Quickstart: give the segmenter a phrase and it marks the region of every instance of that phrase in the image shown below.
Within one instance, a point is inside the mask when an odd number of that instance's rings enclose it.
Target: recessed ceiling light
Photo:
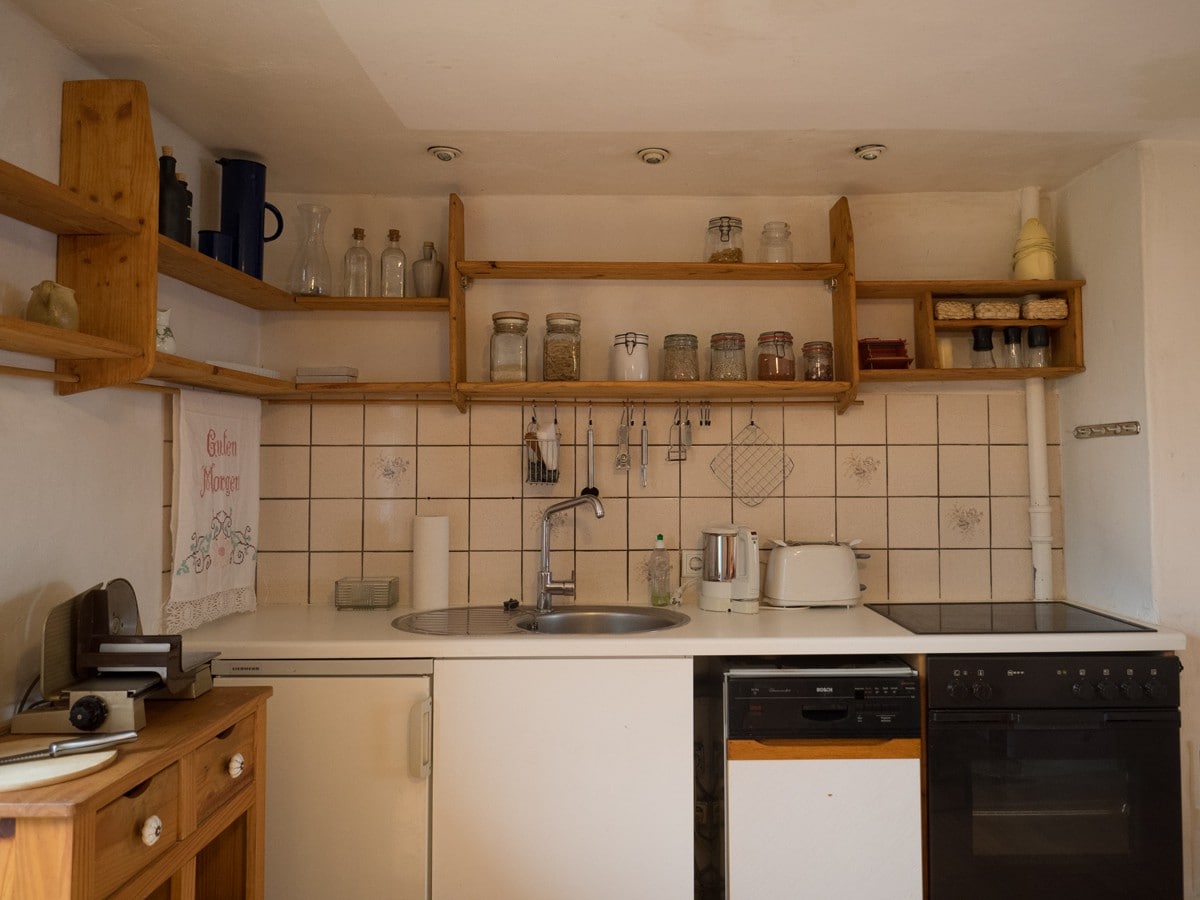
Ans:
[[[858,158],[867,161],[872,161],[877,159],[886,152],[887,146],[880,144],[867,144],[856,147],[853,154]]]
[[[427,151],[430,155],[443,162],[449,162],[454,160],[462,155],[462,151],[457,148],[448,146],[429,146]]]
[[[656,165],[664,162],[669,158],[670,153],[667,149],[650,147],[638,150],[637,155],[642,162],[651,165]]]

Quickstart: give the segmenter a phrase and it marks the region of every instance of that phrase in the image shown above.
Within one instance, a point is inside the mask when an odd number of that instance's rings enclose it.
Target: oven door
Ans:
[[[1057,900],[1129,900],[1177,900],[1182,894],[1179,731],[1178,710],[1113,710],[957,711],[935,710],[930,713],[928,735],[928,829],[930,900],[1011,900],[1018,897],[1053,897]]]

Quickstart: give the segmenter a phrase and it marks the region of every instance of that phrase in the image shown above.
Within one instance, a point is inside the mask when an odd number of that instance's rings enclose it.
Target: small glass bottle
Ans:
[[[709,379],[714,381],[747,380],[744,334],[728,332],[712,334],[710,341],[710,356]]]
[[[695,381],[699,379],[698,350],[698,337],[693,334],[669,334],[664,338],[663,351],[663,381]]]
[[[543,367],[542,380],[547,381],[579,381],[581,364],[581,317],[577,314],[565,312],[557,312],[546,315],[546,331],[543,343]]]
[[[789,263],[793,261],[793,250],[788,223],[781,221],[771,221],[764,225],[760,243],[760,261],[766,263]]]
[[[443,274],[443,263],[438,260],[436,250],[433,242],[423,242],[422,257],[414,261],[412,268],[412,275],[415,297],[435,297],[439,296]]]
[[[1040,368],[1050,366],[1049,329],[1043,325],[1036,325],[1029,328],[1027,334],[1027,340],[1028,344],[1026,365],[1032,368]]]
[[[627,332],[615,334],[610,359],[611,378],[615,381],[645,381],[649,379],[648,335],[644,333]]]
[[[492,382],[523,382],[527,380],[527,342],[528,314],[518,311],[507,310],[493,313],[493,334],[490,340],[490,377]]]
[[[405,296],[405,280],[407,269],[407,258],[399,243],[401,233],[396,229],[390,229],[388,233],[388,246],[381,252],[380,261],[380,295],[386,297],[397,297],[401,298]]]
[[[1006,326],[1003,330],[1003,348],[1000,354],[1000,365],[1007,368],[1021,368],[1024,364],[1022,348],[1022,328],[1018,326]]]
[[[365,231],[361,228],[354,228],[352,234],[352,243],[344,257],[344,297],[369,297],[370,283],[370,275],[372,267],[371,254],[364,245]]]
[[[792,335],[785,331],[772,331],[759,334],[757,350],[757,380],[788,381],[796,381],[796,367]]]
[[[831,342],[823,341],[811,341],[805,343],[802,348],[803,368],[803,381],[833,381],[833,348]]]
[[[972,328],[971,368],[994,368],[996,364],[993,353],[993,330],[991,326],[984,325]]]
[[[705,246],[705,261],[712,263],[743,263],[742,221],[739,217],[722,216],[711,218],[708,223]]]

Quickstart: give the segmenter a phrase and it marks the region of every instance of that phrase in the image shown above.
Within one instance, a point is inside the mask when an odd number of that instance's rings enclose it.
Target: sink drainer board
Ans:
[[[438,635],[490,635],[524,633],[517,625],[531,616],[528,610],[508,610],[498,607],[457,607],[417,612],[398,618],[393,623],[398,629],[416,633]]]

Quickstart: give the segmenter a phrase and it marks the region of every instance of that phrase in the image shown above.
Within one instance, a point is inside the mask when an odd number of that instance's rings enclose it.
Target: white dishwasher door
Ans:
[[[922,868],[920,768],[919,759],[829,759],[730,760],[727,764],[727,896],[733,900],[922,900]]]
[[[237,677],[218,677],[217,684],[268,685],[274,690],[267,707],[266,825],[265,882],[267,900],[328,900],[335,897],[423,900],[428,896],[429,781],[419,770],[428,763],[430,683],[431,662],[422,660],[233,660],[221,658],[214,662],[214,673],[231,672]]]

